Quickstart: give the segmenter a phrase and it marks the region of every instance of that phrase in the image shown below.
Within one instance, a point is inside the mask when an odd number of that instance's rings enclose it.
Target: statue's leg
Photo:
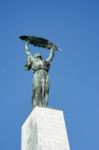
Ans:
[[[36,98],[35,95],[35,88],[33,84],[32,96],[32,104],[33,110],[34,108],[37,104]]]
[[[43,106],[47,106],[48,105],[48,101],[49,91],[49,78],[47,74],[45,82],[45,89],[43,101]]]
[[[36,94],[36,90],[37,80],[36,79],[38,78],[34,78],[33,81],[32,94],[32,107],[34,108],[37,104]]]
[[[32,103],[33,109],[36,105],[41,106],[47,106],[48,105],[48,101],[49,87],[49,78],[47,72],[43,71],[39,73],[38,71],[37,74],[35,74],[33,82],[33,88],[32,99]]]
[[[32,98],[33,96],[32,100],[32,104],[33,108],[38,105],[38,106],[42,106],[42,102],[41,91],[40,87],[36,87],[36,89],[32,90],[36,92],[33,92],[33,95]]]
[[[38,105],[38,106],[42,106],[42,85],[40,77],[39,79],[37,75],[35,79],[34,77],[33,86],[32,99],[32,104],[33,108]]]

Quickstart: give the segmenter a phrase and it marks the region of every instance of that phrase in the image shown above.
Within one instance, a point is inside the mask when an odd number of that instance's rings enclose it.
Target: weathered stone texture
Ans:
[[[65,123],[64,120],[63,112],[60,110],[53,109],[40,107],[35,107],[34,109],[29,116],[25,122],[22,127],[22,150],[70,150],[69,145],[66,129]]]

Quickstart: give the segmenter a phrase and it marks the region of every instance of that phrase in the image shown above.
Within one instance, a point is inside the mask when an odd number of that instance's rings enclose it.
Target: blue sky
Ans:
[[[50,75],[51,85],[49,97],[49,107],[58,108],[63,110],[68,133],[71,150],[99,150],[99,80],[99,11],[99,1],[97,0],[51,0],[10,0],[8,1],[4,0],[0,0],[0,123],[0,150],[21,150],[21,126],[31,111],[32,110],[31,106],[32,84],[33,76],[32,71],[28,72],[24,70],[24,66],[26,59],[24,52],[24,44],[18,37],[24,34],[29,34],[33,35],[40,36],[47,38],[63,49],[63,52],[56,52],[55,57],[52,63],[49,74]],[[45,59],[48,55],[48,51],[40,48],[38,49],[31,46],[31,52],[35,53],[37,51],[41,52]]]

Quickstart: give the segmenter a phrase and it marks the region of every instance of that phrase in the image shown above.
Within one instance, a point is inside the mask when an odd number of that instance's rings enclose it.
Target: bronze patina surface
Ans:
[[[38,105],[39,106],[47,106],[48,104],[49,88],[50,84],[48,72],[52,61],[53,60],[55,51],[58,50],[58,47],[53,44],[47,40],[43,38],[32,36],[20,36],[20,40],[21,39],[25,41],[25,52],[27,56],[26,64],[25,65],[25,69],[28,70],[32,70],[34,74],[33,84],[32,91],[32,106],[33,108]],[[29,44],[34,44],[32,45],[45,48],[50,49],[50,52],[48,58],[44,59],[43,58],[41,54],[39,53],[34,53],[36,54],[32,55],[29,49]]]

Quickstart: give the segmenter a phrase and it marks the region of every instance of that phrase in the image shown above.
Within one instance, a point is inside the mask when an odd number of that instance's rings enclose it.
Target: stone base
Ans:
[[[66,129],[64,119],[63,112],[60,110],[53,109],[40,107],[35,107],[34,109],[29,116],[25,122],[22,127],[22,150],[70,150],[69,145]]]

